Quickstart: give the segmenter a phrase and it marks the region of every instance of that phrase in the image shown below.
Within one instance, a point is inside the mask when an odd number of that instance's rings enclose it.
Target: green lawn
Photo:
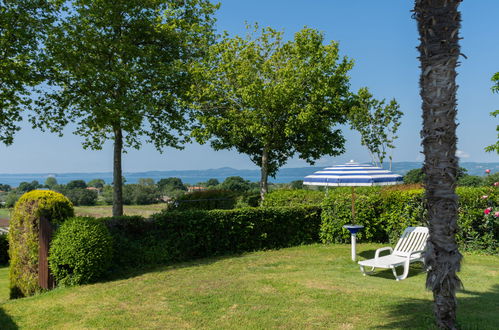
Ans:
[[[161,204],[143,205],[124,205],[124,215],[138,215],[148,217],[153,214],[161,211],[166,208],[166,203],[159,203]],[[80,216],[103,217],[110,217],[112,214],[112,205],[99,205],[97,206],[80,206],[74,207],[76,216]],[[10,219],[10,209],[0,208],[0,219]]]
[[[376,328],[399,329],[432,329],[431,293],[424,290],[425,274],[416,267],[408,279],[397,283],[390,272],[384,271],[374,276],[363,277],[358,268],[350,259],[349,245],[321,245],[317,244],[273,251],[250,253],[238,256],[200,260],[168,267],[161,267],[142,273],[130,274],[125,278],[103,283],[71,288],[63,288],[33,297],[6,302],[7,293],[6,284],[7,269],[0,269],[0,328],[124,328],[159,328],[258,329],[276,328],[293,329],[316,328],[339,329],[369,329]],[[459,294],[458,320],[462,329],[496,329],[499,322],[499,256],[466,255],[460,275],[466,291]],[[371,255],[378,245],[360,244],[357,249],[361,257]]]

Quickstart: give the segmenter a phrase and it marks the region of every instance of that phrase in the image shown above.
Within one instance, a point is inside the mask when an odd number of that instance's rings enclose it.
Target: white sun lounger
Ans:
[[[394,250],[390,247],[384,247],[376,250],[374,259],[359,261],[360,269],[364,275],[373,273],[375,268],[380,268],[391,269],[397,281],[405,279],[409,272],[409,267],[410,263],[419,261],[424,262],[424,254],[427,240],[429,235],[428,228],[424,227],[407,227],[398,242]],[[397,275],[396,268],[398,266],[403,266],[404,270],[401,276]],[[389,250],[391,254],[380,257],[380,252]],[[366,272],[364,267],[371,267],[371,270]]]

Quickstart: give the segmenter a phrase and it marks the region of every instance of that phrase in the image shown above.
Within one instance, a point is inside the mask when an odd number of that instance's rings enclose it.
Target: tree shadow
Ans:
[[[499,284],[495,284],[488,292],[478,292],[462,290],[458,295],[457,320],[457,325],[459,329],[497,329],[499,324]],[[433,312],[433,301],[420,299],[406,299],[401,303],[393,307],[389,314],[391,322],[379,327],[382,329],[400,329],[404,328],[417,329],[437,329]]]
[[[0,327],[2,330],[19,329],[19,328],[17,325],[8,314],[6,314],[4,310],[0,307]]]

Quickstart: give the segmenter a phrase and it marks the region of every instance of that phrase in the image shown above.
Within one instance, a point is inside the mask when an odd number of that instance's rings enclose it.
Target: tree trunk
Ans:
[[[263,150],[261,164],[261,174],[260,187],[260,191],[261,201],[263,202],[268,191],[268,151],[265,147]]]
[[[428,268],[426,286],[433,291],[434,301],[434,310],[438,326],[445,329],[456,329],[456,312],[457,302],[455,292],[462,285],[457,275],[462,257],[456,243],[458,201],[455,192],[458,168],[458,160],[456,156],[456,94],[457,86],[455,80],[460,51],[459,42],[460,14],[458,10],[460,0],[416,0],[414,12],[418,27],[421,42],[419,48],[421,65],[420,94],[422,98],[423,126],[421,133],[425,161],[423,166],[425,193],[425,201],[427,210],[430,235],[425,261]]]
[[[123,195],[122,164],[122,156],[123,142],[122,131],[120,127],[114,129],[114,139],[115,137],[114,146],[114,151],[113,174],[113,208],[112,213],[114,217],[123,215]]]

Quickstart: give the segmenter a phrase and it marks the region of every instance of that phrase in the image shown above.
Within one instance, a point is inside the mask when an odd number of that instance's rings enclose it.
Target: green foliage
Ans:
[[[296,206],[303,205],[301,206],[310,205],[320,205],[325,197],[325,193],[320,191],[310,190],[292,190],[280,189],[268,193],[262,205],[266,207]]]
[[[157,185],[161,192],[165,192],[166,193],[171,192],[176,190],[180,190],[187,191],[187,189],[180,178],[173,177],[169,177],[171,178],[162,179],[158,181]]]
[[[492,79],[491,79],[494,84],[492,88],[493,93],[498,93],[499,91],[499,72],[498,72],[493,75]],[[498,140],[495,144],[485,147],[485,151],[488,152],[495,152],[499,153],[499,142]],[[489,114],[494,117],[497,117],[499,114],[499,109],[494,111]],[[498,133],[498,139],[499,137],[499,125],[496,126],[496,130]]]
[[[292,181],[290,184],[291,189],[304,189],[303,182],[303,180],[294,180],[296,181]]]
[[[0,191],[8,192],[13,188],[10,185],[6,184],[0,184]]]
[[[96,191],[83,188],[78,188],[68,189],[66,188],[59,191],[69,198],[72,203],[76,206],[89,206],[97,204],[98,193]]]
[[[251,182],[248,180],[246,180],[239,176],[230,176],[232,177],[227,177],[220,185],[220,189],[236,192],[245,192],[251,189]]]
[[[58,230],[51,244],[50,249],[49,265],[52,272],[57,283],[61,285],[75,285],[89,283],[93,282],[102,277],[109,268],[113,253],[112,238],[105,224],[101,221],[91,218],[76,217],[69,220],[62,224]]]
[[[17,188],[17,191],[20,192],[27,192],[40,188],[42,188],[42,186],[37,180],[33,180],[31,183],[27,182],[21,182]]]
[[[91,179],[87,184],[88,187],[93,187],[101,189],[105,186],[105,181],[102,179]]]
[[[192,83],[189,65],[203,56],[207,46],[214,40],[213,13],[219,7],[206,0],[169,0],[159,1],[139,0],[135,1],[121,0],[109,1],[75,0],[68,2],[67,11],[59,13],[59,22],[52,30],[45,43],[47,61],[51,64],[46,84],[50,86],[37,103],[36,115],[31,118],[34,126],[60,133],[68,123],[74,123],[74,133],[83,137],[83,148],[100,149],[107,140],[114,140],[114,183],[115,195],[113,213],[121,215],[123,203],[121,192],[121,156],[123,151],[129,148],[139,149],[143,141],[151,141],[160,152],[164,147],[182,148],[190,123],[187,108],[183,102]]]
[[[48,189],[54,190],[58,184],[57,179],[55,177],[51,176],[49,176],[45,181],[44,183],[45,187],[50,188]]]
[[[145,205],[157,203],[160,196],[160,194],[156,186],[157,185],[130,184],[124,185],[124,189],[123,194],[124,204]]]
[[[424,174],[421,168],[417,168],[419,169],[413,169],[409,171],[404,175],[403,180],[405,184],[410,184],[423,183],[424,179]]]
[[[208,180],[205,185],[207,186],[205,187],[214,187],[219,185],[220,184],[219,180],[215,178],[212,178]]]
[[[10,191],[7,195],[5,199],[5,207],[10,208],[14,207],[15,203],[17,202],[20,197],[19,193],[18,193],[14,191]]]
[[[469,187],[478,187],[483,186],[485,182],[483,177],[478,176],[470,175],[466,175],[460,178],[459,177],[458,183],[457,181],[458,186]]]
[[[357,192],[355,204],[356,212],[356,224],[361,224],[366,227],[356,235],[363,242],[381,242],[388,241],[395,243],[406,226],[427,225],[423,197],[424,193],[422,189],[405,190],[401,189],[372,189]],[[488,207],[492,207],[493,211],[499,211],[499,194],[493,187],[482,187],[478,188],[466,187],[458,187],[456,191],[459,197],[458,225],[459,229],[456,238],[461,248],[465,250],[479,250],[491,253],[499,253],[499,222],[492,214],[488,217],[484,216],[484,210]],[[322,214],[321,237],[322,242],[347,243],[350,236],[347,230],[342,228],[343,225],[351,223],[351,195],[345,191],[334,193],[330,190],[322,205],[323,210]]]
[[[393,143],[397,136],[395,135],[400,125],[400,119],[403,114],[399,109],[399,104],[393,99],[386,105],[384,99],[380,101],[376,100],[367,88],[361,88],[355,98],[355,102],[349,114],[349,120],[351,127],[359,132],[361,136],[361,144],[367,147],[375,164],[379,166],[383,164],[383,161],[387,153],[387,149],[395,147]]]
[[[87,186],[84,180],[72,180],[66,184],[66,188],[70,190],[73,189],[83,189],[87,188]]]
[[[53,21],[56,1],[44,0],[10,0],[0,2],[0,87],[0,142],[9,145],[13,142],[14,133],[21,128],[16,124],[22,119],[21,112],[31,104],[31,98],[29,93],[32,87],[40,83],[43,77],[43,64],[40,60],[40,51],[39,47],[47,34],[46,31]]]
[[[249,156],[252,162],[262,168],[262,190],[269,175],[273,176],[292,157],[296,155],[310,163],[324,155],[337,155],[344,152],[344,137],[336,125],[345,122],[350,96],[348,71],[353,67],[353,61],[345,57],[340,57],[338,43],[333,41],[326,44],[323,33],[306,27],[295,34],[293,40],[283,41],[283,34],[271,28],[261,29],[256,25],[253,31],[249,31],[246,38],[223,36],[220,42],[212,46],[204,62],[200,62],[195,71],[200,81],[193,85],[190,92],[200,125],[193,131],[193,135],[201,144],[210,141],[214,150],[233,149]]]
[[[231,209],[235,207],[238,194],[232,191],[226,190],[206,190],[204,191],[196,191],[182,195],[174,199],[169,209],[172,210],[202,210],[225,209]]]
[[[175,261],[256,250],[280,248],[290,246],[315,242],[318,240],[318,234],[320,223],[320,208],[316,207],[285,207],[281,208],[249,208],[230,210],[195,211],[177,212],[165,212],[154,215],[152,219],[165,239],[169,258]]]
[[[38,284],[38,266],[39,222],[41,217],[45,217],[54,226],[60,225],[68,218],[74,215],[73,207],[70,201],[64,195],[51,191],[34,190],[23,195],[16,204],[12,212],[9,226],[9,232],[10,282],[10,294],[11,298],[15,298],[32,295],[41,290]]]
[[[5,265],[8,263],[9,259],[8,250],[9,246],[8,241],[8,235],[0,233],[0,265]]]

